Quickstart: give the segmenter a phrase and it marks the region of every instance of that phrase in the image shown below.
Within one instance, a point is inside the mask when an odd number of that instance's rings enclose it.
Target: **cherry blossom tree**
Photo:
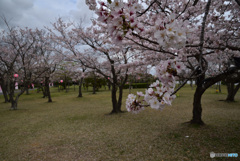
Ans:
[[[77,81],[79,86],[78,89],[79,87],[78,92],[78,96],[76,97],[83,97],[82,92],[82,88],[84,80],[84,79],[87,74],[88,73],[87,68],[77,61],[78,62],[73,61],[73,64],[71,72],[72,72],[71,77],[72,78],[74,83],[77,83]],[[72,59],[71,60],[72,62]]]
[[[0,87],[1,87],[4,98],[4,102],[6,103],[10,101],[9,99],[8,90],[9,84],[8,79],[9,81],[8,76],[8,71],[5,69],[7,69],[6,65],[9,65],[9,63],[5,61],[4,61],[3,57],[5,57],[6,56],[1,49],[3,48],[2,43],[0,43],[1,46],[0,47],[1,48],[0,57],[1,61],[0,62]]]
[[[27,91],[30,86],[32,81],[42,75],[46,71],[44,70],[39,71],[38,65],[37,43],[36,34],[36,30],[25,28],[24,29],[17,27],[12,27],[7,23],[6,19],[2,19],[6,25],[7,29],[2,32],[0,41],[0,55],[1,67],[2,65],[6,74],[5,79],[6,77],[9,84],[9,96],[11,104],[11,109],[16,110],[19,98],[25,91]],[[17,94],[15,92],[15,85],[17,81],[20,88]]]
[[[220,57],[218,64],[225,63],[232,56],[239,57],[239,12],[239,1],[225,1],[197,0],[193,1],[189,0],[182,1],[142,0],[143,1],[133,0],[124,1],[118,0],[98,1],[99,5],[93,0],[87,0],[86,3],[90,9],[95,10],[98,16],[97,23],[102,30],[107,32],[111,37],[112,41],[119,45],[123,45],[125,40],[129,40],[135,44],[135,48],[145,50],[146,56],[153,52],[162,54],[159,68],[157,68],[157,72],[160,82],[155,82],[146,94],[138,93],[138,97],[130,94],[127,101],[127,110],[135,112],[142,110],[145,105],[137,98],[141,96],[147,98],[143,99],[148,107],[149,104],[152,108],[161,109],[163,104],[170,105],[171,101],[174,97],[175,77],[186,67],[192,70],[191,74],[185,75],[185,81],[181,87],[190,79],[196,79],[196,83],[197,87],[194,95],[193,106],[193,117],[190,123],[203,124],[202,117],[202,111],[201,100],[202,96],[207,89],[214,84],[226,78],[237,70],[237,67],[229,68],[224,68],[219,72],[212,76],[207,76],[206,73],[211,67],[207,65],[212,59]],[[162,87],[167,87],[162,94]],[[179,62],[182,62],[186,65],[184,66]],[[165,94],[167,98],[164,98]]]
[[[235,101],[235,96],[240,88],[240,70],[239,70],[235,73],[234,73],[225,79],[224,82],[225,82],[227,86],[227,90],[228,94],[226,100],[227,102],[231,102]],[[240,58],[236,59],[235,57],[235,61],[238,61],[235,64],[237,63],[238,66],[240,66]],[[229,64],[230,66],[232,65],[231,60]],[[234,61],[233,59],[232,62]]]
[[[229,77],[231,78],[228,78],[225,80],[226,82],[228,94],[226,100],[226,101],[231,102],[235,101],[235,96],[240,88],[240,84],[239,82],[240,78],[240,74],[238,73],[236,74],[234,74]]]
[[[2,57],[1,55],[1,60],[5,65],[6,69],[8,73],[9,89],[10,87],[9,95],[12,106],[11,108],[13,109],[17,109],[17,103],[19,98],[25,91],[29,83],[29,77],[23,77],[23,75],[30,76],[31,78],[31,74],[27,72],[27,65],[28,63],[25,56],[29,53],[32,48],[33,45],[35,40],[32,37],[32,33],[30,30],[26,29],[27,30],[21,29],[14,29],[9,27],[8,29],[9,29],[8,33],[4,33],[2,39],[1,51]],[[21,89],[20,93],[17,94],[15,98],[14,97],[15,86],[16,80],[16,76],[14,79],[14,73],[18,73],[24,81],[23,86],[24,84],[24,88]]]
[[[54,25],[55,30],[59,33],[54,35],[55,39],[60,43],[62,43],[62,46],[67,49],[70,54],[72,55],[71,59],[79,62],[86,67],[101,75],[111,84],[112,90],[111,94],[112,96],[112,104],[113,108],[111,113],[117,113],[122,112],[121,108],[122,102],[123,87],[127,80],[130,66],[132,68],[134,64],[132,60],[133,55],[130,44],[128,44],[124,47],[119,47],[111,43],[111,41],[104,33],[99,32],[98,28],[90,27],[85,29],[81,26],[68,23],[64,23],[60,18]],[[80,47],[82,47],[85,46],[85,51],[80,51]],[[117,99],[117,89],[119,93]]]
[[[41,73],[42,80],[44,87],[45,88],[42,88],[44,97],[48,96],[48,102],[52,102],[52,100],[49,86],[51,77],[52,77],[57,67],[57,66],[63,59],[61,52],[61,48],[56,44],[50,39],[50,34],[44,30],[40,30],[36,29],[35,39],[37,39],[36,45],[36,50],[38,57],[37,62],[39,70],[40,68],[39,72]]]

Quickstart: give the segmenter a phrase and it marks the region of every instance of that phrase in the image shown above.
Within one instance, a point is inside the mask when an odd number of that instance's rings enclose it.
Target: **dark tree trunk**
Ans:
[[[204,74],[198,77],[196,81],[196,83],[197,87],[194,95],[193,108],[193,117],[190,123],[203,125],[205,123],[202,120],[201,115],[202,117],[202,111],[201,100],[202,96],[206,89],[207,89],[216,83],[222,80],[226,79],[226,77],[227,77],[236,71],[235,67],[234,69],[231,69],[223,73],[216,76],[205,79],[205,75]],[[197,73],[198,74],[201,72]]]
[[[235,96],[240,87],[240,83],[238,83],[237,87],[236,85],[236,88],[234,84],[236,83],[234,83],[230,82],[232,83],[227,83],[227,88],[228,94],[226,100],[226,101],[231,102],[235,101]]]
[[[114,84],[112,84],[112,89],[111,94],[112,100],[112,104],[113,110],[112,108],[111,114],[121,113],[122,111],[121,112],[121,107],[119,107],[119,102],[117,100],[117,93],[116,95],[117,91],[117,86]]]
[[[47,96],[46,92],[46,88],[45,87],[41,87],[42,89],[43,97],[41,98],[45,98]]]
[[[219,93],[221,93],[221,83],[220,81],[218,85],[220,86],[218,86],[219,88]]]
[[[203,92],[203,90],[201,86],[197,86],[197,88],[194,95],[193,108],[193,117],[191,121],[192,124],[198,124],[202,125],[205,123],[202,120],[202,111],[201,100]]]
[[[65,75],[64,87],[66,94],[68,92],[67,83],[67,77]]]
[[[48,88],[48,92],[49,90],[48,95],[48,102],[52,102],[52,100],[49,87]]]
[[[12,101],[11,102],[11,110],[17,110],[17,99],[16,101],[14,100]]]
[[[94,84],[93,86],[93,93],[91,94],[96,94],[96,89]]]
[[[122,102],[123,88],[124,87],[120,86],[119,89],[118,103],[118,110],[122,112],[121,109]]]
[[[2,80],[0,85],[2,89],[3,97],[4,95],[4,101],[5,99],[4,103],[10,102],[10,100],[8,94],[7,87],[8,89],[7,83],[3,80]]]
[[[191,79],[190,84],[192,91],[193,89],[193,80]]]
[[[2,87],[2,91],[4,96],[4,103],[6,103],[10,102],[10,99],[9,99],[7,91],[4,91]]]
[[[217,90],[218,90],[220,94],[221,92],[221,82],[217,82],[216,89]]]
[[[79,90],[78,97],[82,97],[82,89],[83,79],[82,77],[79,83]]]
[[[18,108],[18,100],[21,95],[25,92],[26,88],[22,88],[20,92],[16,97],[14,96],[15,94],[14,95],[15,87],[15,82],[10,82],[10,90],[9,94],[11,105],[11,109],[13,110],[17,110]],[[13,98],[15,97],[15,99]]]
[[[26,94],[29,95],[29,88],[27,86],[26,90]]]
[[[48,102],[52,102],[50,90],[49,85],[49,77],[45,77],[45,95],[48,96]]]
[[[40,86],[38,86],[37,89],[37,93],[41,92],[40,91]]]
[[[192,124],[197,124],[202,125],[205,123],[202,120],[202,107],[201,102],[202,96],[205,90],[204,85],[205,75],[203,75],[199,76],[196,80],[196,83],[197,87],[195,91],[193,103],[193,116],[191,121],[189,122]],[[199,73],[201,73],[200,69],[198,72]]]
[[[9,95],[11,104],[11,109],[13,110],[17,110],[17,100],[18,99],[14,100],[14,94],[15,86],[15,82],[12,82],[11,80],[10,85],[10,89],[9,93],[10,91]]]
[[[93,89],[93,94],[96,94],[96,77],[94,72],[94,76]]]

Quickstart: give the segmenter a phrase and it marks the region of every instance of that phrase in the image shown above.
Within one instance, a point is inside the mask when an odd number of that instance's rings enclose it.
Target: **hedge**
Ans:
[[[148,88],[150,84],[151,83],[132,83],[131,86],[133,88]],[[125,84],[124,87],[124,89],[128,89],[130,85],[131,84]]]

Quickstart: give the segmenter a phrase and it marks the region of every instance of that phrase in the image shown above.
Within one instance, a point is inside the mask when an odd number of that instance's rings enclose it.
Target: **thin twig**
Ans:
[[[148,7],[148,8],[141,13],[139,13],[138,17],[139,17],[146,13],[157,0],[154,0]]]
[[[187,82],[187,80],[188,82],[191,78],[199,68],[199,65],[192,73],[190,76],[190,78],[186,79],[182,85],[181,83],[181,86],[176,89],[171,95],[171,96],[178,92]]]

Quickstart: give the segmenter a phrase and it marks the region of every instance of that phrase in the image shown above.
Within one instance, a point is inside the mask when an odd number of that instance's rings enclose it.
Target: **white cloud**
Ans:
[[[94,16],[93,12],[89,10],[85,3],[85,0],[0,0],[0,16],[4,15],[9,21],[10,19],[10,24],[14,26],[26,27],[35,28],[35,27],[42,28],[45,26],[50,26],[52,22],[56,21],[57,18],[61,17],[66,20],[70,19],[69,20],[78,22],[82,19],[84,19],[84,25],[90,25],[90,18]],[[3,28],[3,24],[0,22],[0,28]]]

